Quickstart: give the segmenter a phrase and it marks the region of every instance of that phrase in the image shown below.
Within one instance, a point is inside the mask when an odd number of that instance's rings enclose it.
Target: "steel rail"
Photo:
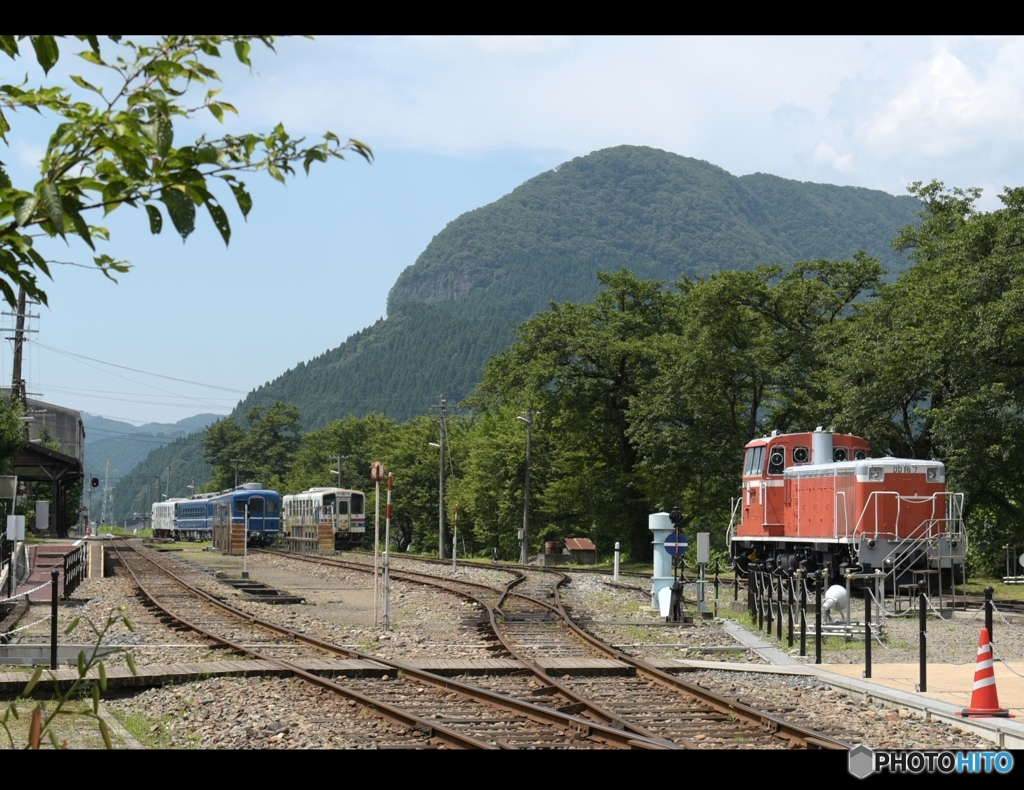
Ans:
[[[546,725],[560,728],[566,732],[622,748],[663,749],[667,745],[659,739],[650,741],[641,736],[589,721],[440,676],[401,662],[359,652],[293,630],[243,611],[188,583],[144,554],[133,552],[172,578],[194,594],[250,623],[325,651],[350,658],[370,661],[393,669],[433,687],[455,692],[479,703],[506,710]],[[265,657],[253,650],[208,633],[205,629],[182,620],[155,601],[156,605],[168,616],[209,637],[228,645],[233,649],[272,662],[306,679],[342,694],[363,696],[353,690],[304,670],[289,661]],[[364,704],[383,706],[397,716],[407,717],[416,723],[415,728],[421,730],[425,728],[470,741],[473,748],[494,748],[489,744],[466,736],[367,697]],[[140,590],[144,588],[132,571]],[[147,597],[154,599],[148,590]]]
[[[382,702],[307,671],[286,660],[271,657],[219,635],[168,610],[142,581],[128,562],[123,559],[120,548],[115,545],[111,546],[146,598],[168,618],[185,626],[210,640],[227,647],[241,655],[249,655],[288,671],[312,684],[325,688],[363,705],[382,717],[394,723],[423,733],[429,738],[435,738],[456,747],[492,750],[494,746],[461,733],[441,727]],[[140,557],[171,577],[191,591],[212,602],[219,604],[212,596],[189,585],[174,574],[143,555],[136,552]],[[247,622],[256,623],[257,619],[246,616]],[[234,615],[240,612],[228,607]]]
[[[680,745],[662,737],[637,724],[628,721],[579,694],[563,683],[552,677],[540,666],[523,655],[504,637],[497,621],[499,610],[487,601],[454,585],[478,588],[490,594],[507,595],[510,586],[523,581],[524,575],[516,571],[516,577],[506,585],[504,591],[486,584],[464,580],[452,580],[413,571],[392,569],[392,578],[440,588],[474,601],[487,612],[492,633],[506,652],[527,667],[543,685],[541,690],[555,689],[576,708],[576,713],[585,713],[599,722],[619,730],[631,732],[638,736],[660,744],[667,749],[679,749]],[[321,565],[346,568],[364,572],[371,569],[362,563],[350,563],[340,560],[277,552],[266,552]],[[535,599],[515,593],[514,594],[541,606],[548,606]],[[691,744],[683,744],[683,748],[697,748]]]
[[[508,596],[516,596],[557,614],[573,633],[600,653],[633,667],[638,674],[671,690],[691,696],[725,715],[734,715],[759,728],[810,748],[850,750],[850,744],[758,710],[736,700],[731,700],[689,683],[608,645],[576,625],[565,611],[560,599],[560,588],[569,578],[559,571],[517,566],[517,577],[506,584],[504,591],[476,582],[450,580],[414,571],[392,569],[392,578],[401,578],[404,574],[428,580],[419,582],[441,587],[451,583],[484,588],[499,596],[494,609],[503,614],[500,607]],[[491,612],[491,628],[506,650],[531,669],[549,685],[558,688],[560,693],[585,705],[587,710],[613,727],[625,726],[645,731],[644,737],[667,741],[591,702],[548,675],[542,668],[520,655],[502,635],[495,618],[495,612],[484,600],[477,601]],[[536,573],[547,573],[559,577],[554,589],[555,605],[512,590],[527,579],[520,568]],[[365,572],[372,572],[372,567],[359,563],[278,552],[271,553],[318,564],[344,567]],[[480,563],[481,568],[494,570],[493,566]],[[441,560],[431,560],[431,564],[442,564]],[[511,566],[505,566],[502,570],[511,570]],[[682,744],[693,748],[692,744]]]

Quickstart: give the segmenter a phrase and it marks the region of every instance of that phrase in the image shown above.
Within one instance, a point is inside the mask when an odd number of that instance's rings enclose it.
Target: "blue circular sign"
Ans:
[[[668,536],[664,542],[664,546],[667,552],[670,556],[677,557],[682,556],[688,550],[688,542],[685,534],[677,531],[672,535]]]

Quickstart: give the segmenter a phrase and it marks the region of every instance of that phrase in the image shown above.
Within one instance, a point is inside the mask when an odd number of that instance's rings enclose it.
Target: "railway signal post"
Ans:
[[[371,467],[371,478],[375,483],[375,510],[374,533],[374,589],[373,593],[374,605],[374,628],[378,628],[378,587],[379,567],[378,563],[379,541],[380,487],[380,482],[383,478],[384,468],[382,462],[372,462]]]
[[[244,579],[249,579],[249,574],[247,568],[247,551],[249,524],[249,504],[247,499],[244,503],[244,529],[243,552],[243,570],[241,576]]]
[[[390,630],[390,578],[389,559],[390,537],[390,525],[392,510],[393,473],[389,472],[387,478],[387,496],[385,530],[385,542],[383,556],[382,587],[382,618],[381,627],[385,632]]]

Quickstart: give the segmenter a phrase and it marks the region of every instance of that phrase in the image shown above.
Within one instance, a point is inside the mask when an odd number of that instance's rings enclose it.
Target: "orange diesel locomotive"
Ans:
[[[914,571],[940,571],[945,579],[962,579],[966,539],[962,518],[963,494],[945,491],[945,467],[941,462],[888,457],[871,458],[869,445],[860,437],[818,429],[811,433],[777,434],[746,444],[742,497],[734,506],[727,536],[731,555],[738,570],[745,573],[751,562],[764,563],[767,568],[792,571],[802,567],[809,572],[827,567],[833,580],[848,568],[857,572],[885,571],[888,586],[914,581]]]

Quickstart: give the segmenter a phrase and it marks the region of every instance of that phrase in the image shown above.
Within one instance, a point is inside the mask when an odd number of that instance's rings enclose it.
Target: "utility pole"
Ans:
[[[11,386],[11,402],[19,401],[25,403],[25,386],[22,376],[23,346],[25,327],[26,301],[26,293],[23,286],[19,290],[16,316],[13,366]]]
[[[103,493],[103,503],[101,509],[101,524],[109,524],[111,516],[110,510],[109,489],[110,461],[106,461],[106,468]]]
[[[244,459],[236,458],[231,459],[235,466],[235,489],[239,488],[238,487],[239,471],[239,463]]]
[[[337,473],[337,487],[342,489],[342,462],[349,459],[350,456],[338,454],[330,457],[337,461],[337,470],[330,470]]]
[[[520,564],[528,565],[529,553],[529,515],[531,447],[532,423],[533,411],[529,410],[523,415],[517,416],[517,420],[525,423],[527,427],[526,454],[525,459],[524,502],[522,535]]]

